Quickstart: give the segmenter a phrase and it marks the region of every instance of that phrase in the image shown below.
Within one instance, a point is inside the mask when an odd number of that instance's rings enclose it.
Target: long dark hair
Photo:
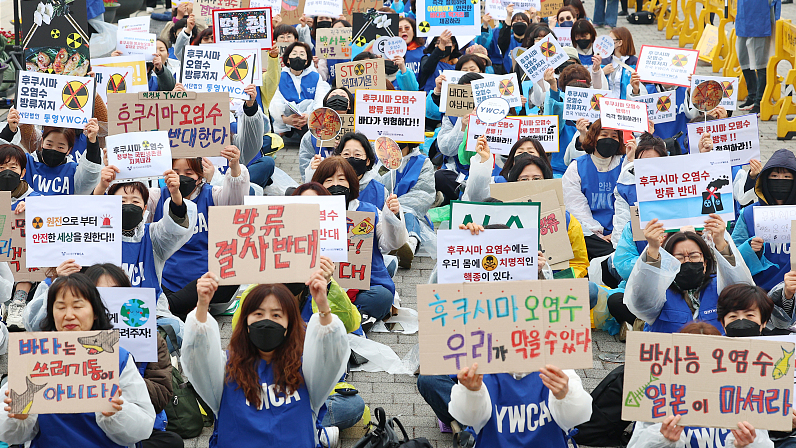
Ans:
[[[202,41],[203,38],[209,35],[213,35],[213,28],[212,26],[203,30],[197,35],[196,36],[191,43],[193,45],[201,45]],[[194,30],[196,29],[195,27]]]
[[[367,158],[371,163],[368,169],[372,169],[377,164],[378,160],[374,150],[367,138],[364,134],[357,132],[348,132],[341,137],[339,142],[334,151],[334,155],[341,155],[346,143],[351,140],[356,140],[364,149]]]
[[[57,331],[53,314],[54,303],[61,292],[65,290],[69,291],[75,296],[81,297],[88,301],[92,308],[95,317],[91,330],[105,330],[114,328],[107,317],[108,312],[94,283],[89,277],[81,273],[75,273],[65,277],[60,277],[53,282],[48,291],[47,304],[47,313],[40,325],[41,331]]]
[[[683,232],[678,232],[670,235],[664,244],[663,249],[670,254],[673,254],[674,248],[678,243],[688,240],[692,241],[698,245],[703,257],[705,268],[705,275],[702,284],[697,288],[701,291],[712,281],[712,277],[716,274],[716,269],[717,263],[710,248],[700,235],[692,231],[687,231]],[[682,292],[673,281],[670,287],[676,291],[682,293]]]

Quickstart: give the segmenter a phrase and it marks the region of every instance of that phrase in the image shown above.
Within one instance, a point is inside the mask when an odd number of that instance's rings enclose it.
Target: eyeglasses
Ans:
[[[680,254],[675,254],[674,257],[681,263],[686,261],[695,262],[703,262],[703,254],[700,252],[693,252],[686,255]]]

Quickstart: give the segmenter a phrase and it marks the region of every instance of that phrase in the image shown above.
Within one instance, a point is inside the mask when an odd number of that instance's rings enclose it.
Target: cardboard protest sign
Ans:
[[[252,43],[262,49],[271,49],[273,44],[272,27],[272,9],[267,8],[246,8],[223,10],[213,10],[213,16],[214,30],[218,30],[213,35],[216,43]]]
[[[208,242],[209,254],[208,261],[209,271],[217,275],[221,285],[237,285],[245,283],[278,283],[305,282],[319,266],[320,207],[316,204],[285,204],[280,205],[232,206],[217,206],[209,208]]]
[[[88,73],[90,55],[89,50],[89,39],[87,23],[87,9],[86,2],[75,1],[37,0],[24,0],[20,2],[21,7],[20,12],[22,23],[21,31],[23,38],[21,45],[24,49],[24,71],[83,77]],[[9,13],[9,6],[3,8]]]
[[[557,12],[564,4],[563,0],[541,0],[541,7],[538,12],[539,17],[550,17],[555,16]]]
[[[89,119],[93,117],[93,110],[95,95],[95,84],[93,78],[79,77],[30,72],[20,72],[16,96],[17,100],[16,107],[20,115],[20,123],[82,129]]]
[[[600,106],[600,114],[602,128],[644,133],[649,130],[649,122],[646,104],[640,102],[603,97],[599,98]]]
[[[517,199],[549,190],[555,191],[559,204],[563,206],[564,203],[562,182],[561,179],[547,179],[537,181],[521,183],[516,182],[510,183],[496,183],[490,184],[490,196],[505,202],[515,202]]]
[[[591,368],[593,364],[588,296],[588,281],[584,279],[563,279],[557,280],[436,284],[417,285],[421,375],[453,374],[477,361],[479,373],[534,372],[549,363],[563,369]]]
[[[155,288],[125,287],[97,287],[103,302],[108,311],[108,317],[114,328],[119,330],[119,345],[131,352],[137,362],[158,362],[157,346],[156,299]]]
[[[665,91],[661,92],[633,97],[633,100],[647,105],[647,111],[649,122],[656,124],[670,122],[676,119],[676,91]]]
[[[571,34],[572,27],[553,27],[552,30],[554,34],[556,39],[562,47],[567,46],[573,47],[572,43]]]
[[[560,148],[559,143],[558,120],[558,116],[553,115],[551,116],[536,116],[516,117],[520,123],[520,131],[519,135],[522,137],[532,137],[537,139],[541,143],[546,153],[555,152],[559,152]]]
[[[146,16],[132,17],[118,20],[118,32],[130,32],[149,33],[150,27],[151,16],[145,15]]]
[[[455,0],[419,0],[416,4],[416,18],[418,37],[430,37],[439,36],[444,30],[450,30],[454,36],[474,36],[480,34],[481,16],[481,10],[479,2]]]
[[[547,35],[541,40],[528,50],[522,53],[516,60],[516,64],[520,66],[527,75],[530,80],[535,83],[542,79],[545,71],[549,68],[557,68],[569,59],[562,46],[552,35]]]
[[[724,153],[711,152],[699,154],[690,154],[675,158],[639,159],[634,162],[641,229],[645,228],[648,222],[655,218],[659,219],[667,230],[692,225],[697,228],[702,228],[709,214],[716,213],[727,222],[734,220],[734,214],[731,167],[728,155]]]
[[[193,0],[193,12],[196,18],[196,23],[204,25],[208,27],[213,26],[213,11],[217,9],[234,9],[244,7],[249,7],[241,5],[241,0]],[[294,0],[282,0],[291,3],[296,1]],[[299,23],[297,19],[296,22],[291,24]]]
[[[25,213],[15,214],[11,211],[11,205],[10,192],[2,192],[6,194],[0,197],[0,210],[3,210],[5,220],[2,226],[2,233],[0,236],[0,261],[7,262],[16,282],[26,281],[33,282],[41,281],[45,279],[45,270],[37,267],[28,268],[26,260]]]
[[[278,49],[278,54],[277,59],[280,65],[280,69],[285,67],[285,66],[282,60],[283,55],[285,50],[291,43],[285,42],[274,42],[272,45]],[[266,65],[269,57],[269,50],[261,50],[260,60],[263,61],[263,64]],[[333,70],[332,66],[329,70]]]
[[[347,211],[347,261],[338,262],[335,270],[334,277],[342,289],[353,289],[366,290],[370,289],[370,282],[373,246],[375,242],[375,212],[369,212]]]
[[[632,233],[633,237],[633,241],[647,241],[643,230],[640,226],[640,222],[638,206],[630,206],[631,226]]]
[[[318,141],[320,148],[336,148],[342,136],[349,132],[355,132],[355,127],[356,119],[354,114],[338,114],[342,122],[340,131],[337,136],[337,137],[331,140],[324,140]],[[328,157],[332,151],[325,150],[321,150],[320,154],[324,158]]]
[[[437,269],[438,283],[446,283],[523,280],[536,280],[538,277],[537,264],[538,233],[532,229],[491,229],[477,235],[472,235],[469,230],[452,229],[438,231],[437,260]]]
[[[303,14],[306,0],[241,0],[241,7],[266,7],[271,6],[273,15],[274,14],[280,13],[282,18],[282,24],[291,25],[296,25],[300,23],[300,19]],[[278,3],[278,7],[275,7],[272,2]],[[248,5],[245,3],[249,1]],[[281,8],[281,11],[277,8]]]
[[[118,329],[89,331],[34,332],[11,333],[9,340],[9,370],[8,387],[12,414],[39,414],[105,412],[116,412],[110,400],[116,395],[118,388],[120,355]]]
[[[680,415],[680,425],[716,428],[737,428],[738,421],[747,421],[757,429],[791,431],[791,407],[794,377],[792,369],[794,348],[793,342],[767,341],[758,339],[672,333],[632,332],[627,336],[622,419],[636,421],[659,422],[669,415]]]
[[[446,81],[443,81],[441,87],[441,92],[439,108],[441,113],[447,113],[447,104],[448,86],[452,84],[458,84],[459,80],[462,76],[468,72],[452,70],[443,70],[442,73],[446,78]],[[472,86],[468,85],[468,86],[472,92]],[[484,74],[485,77],[489,77],[489,74]]]
[[[690,87],[688,77],[695,72],[699,52],[694,50],[643,45],[639,54],[637,66],[637,70],[642,82],[676,85],[686,87]]]
[[[722,98],[719,104],[727,110],[736,110],[737,99],[739,87],[738,86],[739,78],[731,77],[710,76],[693,74],[691,86],[692,90],[698,85],[704,82],[712,80],[717,82],[721,85],[723,92]]]
[[[129,72],[132,79],[132,84],[128,88],[136,89],[125,93],[134,93],[148,91],[148,82],[146,64],[143,55],[132,55],[126,56],[100,58],[95,58],[91,61],[92,67],[95,71],[99,67],[113,67],[121,70],[116,73],[124,73]],[[98,87],[99,93],[102,94],[102,88]],[[104,78],[102,82],[108,82]],[[116,92],[120,94],[125,92]]]
[[[8,261],[12,260],[12,231],[14,218],[15,216],[12,209],[11,194],[9,191],[0,191],[0,261]]]
[[[359,89],[365,89],[386,90],[386,80],[385,67],[383,59],[371,59],[367,60],[339,63],[335,65],[335,70],[337,83],[337,87],[345,87],[354,92]]]
[[[446,115],[454,117],[464,117],[470,114],[475,107],[471,85],[461,85],[448,83],[447,89],[446,110]]]
[[[244,205],[283,204],[317,204],[320,208],[319,216],[320,226],[318,234],[319,240],[320,254],[329,258],[334,262],[344,262],[348,260],[348,248],[346,238],[346,202],[344,196],[244,196]]]
[[[610,90],[604,89],[596,89],[573,87],[567,87],[564,97],[563,119],[575,122],[581,118],[587,118],[591,123],[600,118],[600,98],[610,95]]]
[[[478,138],[483,135],[486,139],[491,153],[495,155],[508,155],[513,145],[518,140],[520,127],[518,119],[509,118],[505,118],[493,124],[488,124],[471,115],[469,121],[466,139],[467,139],[466,148],[467,151],[475,152]]]
[[[164,172],[172,168],[172,160],[169,136],[167,131],[148,131],[144,132],[133,132],[106,136],[108,164],[121,169],[116,175],[116,180],[131,179],[145,179],[162,178]]]
[[[96,88],[97,92],[105,103],[107,103],[109,93],[135,93],[149,90],[142,86],[137,86],[133,84],[133,72],[132,67],[121,68],[117,67],[110,67],[94,66],[93,70],[95,74]]]
[[[27,265],[40,267],[57,266],[65,260],[74,259],[77,264],[87,266],[98,263],[112,263],[121,266],[122,254],[121,211],[121,196],[31,196],[26,199],[26,211],[30,217],[26,227]]]
[[[423,143],[425,138],[425,92],[390,90],[374,90],[360,89],[355,94],[356,131],[366,135],[370,141],[382,136],[388,137],[399,143]]]
[[[732,166],[748,164],[751,159],[761,160],[758,124],[757,116],[751,115],[741,115],[707,122],[689,123],[687,127],[689,146],[694,152],[698,151],[698,143],[703,133],[709,132],[713,141],[713,151],[729,153]]]
[[[351,59],[351,50],[350,46],[352,35],[352,27],[345,27],[343,28],[325,28],[316,30],[316,51],[319,57],[327,59]]]
[[[349,22],[353,23],[354,14],[359,13],[364,13],[371,9],[375,9],[377,10],[383,6],[383,0],[343,0],[343,14]]]
[[[253,83],[255,71],[259,70],[256,61],[258,52],[236,50],[232,48],[215,46],[209,49],[204,49],[197,46],[188,46],[185,50],[181,72],[181,81],[187,90],[203,92],[226,92],[232,98],[247,100],[249,96],[244,90],[246,86]]]
[[[124,57],[125,55],[142,54],[147,62],[151,62],[156,51],[156,42],[157,36],[153,33],[144,33],[132,31],[119,31],[117,34],[117,43],[116,50],[120,51]]]
[[[335,0],[305,0],[305,6],[304,13],[309,16],[326,16],[335,18],[341,15],[343,10],[341,1]]]
[[[520,86],[518,82],[516,73],[512,73],[508,75],[497,75],[471,82],[474,101],[476,106],[486,99],[493,98],[501,98],[507,101],[510,107],[521,107],[521,99]]]
[[[225,93],[172,92],[160,91],[110,95],[108,103],[108,134],[113,135],[130,132],[154,130],[160,129],[168,132],[172,158],[216,156],[232,141],[229,129],[229,96]]]
[[[771,205],[763,207],[755,207],[752,209],[754,218],[754,236],[762,238],[765,243],[774,244],[782,244],[790,242],[791,228],[791,221],[796,219],[796,206],[792,205]]]

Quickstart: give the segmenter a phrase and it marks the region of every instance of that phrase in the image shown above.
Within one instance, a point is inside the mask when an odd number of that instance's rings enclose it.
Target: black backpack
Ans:
[[[592,392],[592,414],[590,420],[576,427],[577,431],[573,438],[579,445],[596,446],[626,446],[632,434],[626,431],[630,421],[621,420],[623,392],[624,364],[609,373]]]
[[[633,24],[651,24],[655,21],[656,17],[654,13],[646,11],[639,11],[626,16],[627,21]]]
[[[352,447],[355,448],[434,448],[427,439],[422,437],[409,440],[407,433],[400,421],[396,418],[391,418],[387,420],[385,412],[383,408],[379,407],[374,410],[378,424],[370,424],[373,428]],[[404,439],[400,441],[396,432],[394,426],[399,428]]]

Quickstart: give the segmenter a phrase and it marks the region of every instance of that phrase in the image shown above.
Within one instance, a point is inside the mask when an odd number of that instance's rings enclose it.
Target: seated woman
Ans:
[[[452,36],[451,31],[446,29],[441,35],[432,39],[427,45],[424,51],[425,54],[420,61],[420,70],[417,79],[419,86],[426,92],[431,91],[435,86],[436,78],[441,74],[443,70],[453,70],[461,54],[456,38]]]
[[[260,447],[265,439],[278,446],[318,447],[319,440],[316,428],[316,417],[326,399],[345,370],[350,353],[344,325],[331,311],[327,297],[327,282],[320,269],[308,279],[307,284],[319,311],[311,317],[305,328],[297,302],[284,284],[262,284],[252,289],[241,306],[241,323],[232,332],[228,350],[222,349],[219,325],[208,313],[209,304],[218,286],[215,275],[207,273],[197,281],[198,307],[187,316],[183,350],[183,366],[188,379],[216,416],[216,421],[210,447]]]
[[[499,175],[492,178],[494,183],[503,183],[508,182],[507,178],[514,165],[517,158],[523,154],[527,154],[534,155],[539,158],[552,170],[549,159],[549,155],[544,149],[541,143],[536,139],[532,137],[521,137],[512,147],[507,156],[501,156],[495,160],[496,164],[499,160],[503,162],[503,165]]]
[[[625,99],[628,97],[628,91],[632,74],[635,69],[638,60],[634,43],[631,32],[626,27],[614,27],[608,35],[614,42],[614,52],[612,56],[602,61],[605,65],[602,70],[608,80],[608,87],[612,93],[611,97]]]
[[[311,175],[307,170],[314,156],[318,155],[322,159],[327,157],[333,154],[335,148],[343,136],[338,134],[337,143],[333,141],[323,142],[326,144],[336,143],[327,147],[322,145],[312,134],[308,132],[302,138],[299,148],[299,167],[303,182],[307,182]],[[340,114],[354,114],[354,96],[346,87],[331,89],[323,99],[322,107],[327,107],[336,111]]]
[[[8,384],[3,385],[0,391],[5,397],[5,413],[0,413],[0,440],[10,444],[29,444],[31,448],[52,447],[120,448],[134,445],[150,436],[155,420],[155,414],[146,385],[140,374],[130,353],[119,346],[119,392],[110,400],[115,411],[72,414],[15,414],[10,412],[12,401],[9,395]],[[40,331],[78,331],[107,330],[113,328],[99,293],[91,280],[83,274],[76,273],[55,281],[47,293],[46,318],[41,322]]]

